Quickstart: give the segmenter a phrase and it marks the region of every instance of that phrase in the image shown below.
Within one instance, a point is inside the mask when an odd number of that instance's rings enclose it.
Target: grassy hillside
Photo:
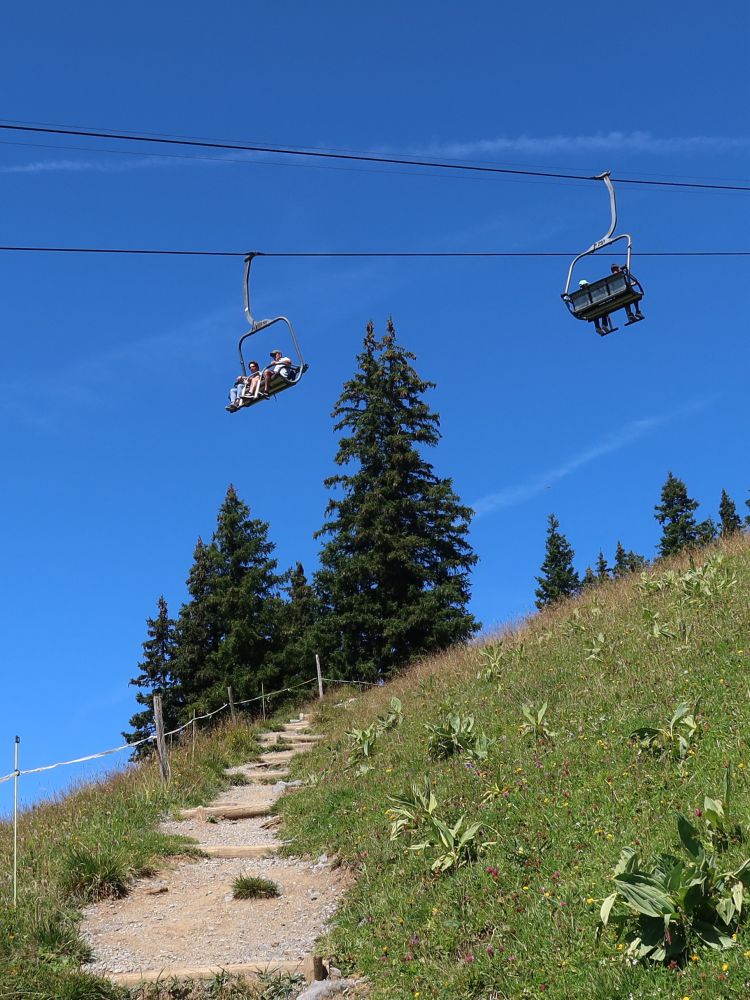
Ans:
[[[634,998],[747,998],[750,994],[750,928],[733,920],[723,927],[731,950],[714,951],[689,929],[682,949],[679,924],[671,924],[672,961],[648,965],[628,953],[635,921],[595,937],[602,901],[614,890],[613,870],[624,847],[636,848],[648,870],[663,851],[690,863],[677,831],[678,814],[690,819],[682,834],[696,854],[698,836],[721,871],[735,870],[750,853],[747,824],[750,808],[750,548],[747,537],[698,553],[693,570],[687,558],[658,566],[644,583],[637,578],[604,585],[509,632],[487,647],[452,651],[419,664],[391,684],[372,690],[344,707],[327,700],[319,715],[332,740],[293,765],[311,784],[281,804],[295,851],[333,852],[360,875],[325,946],[345,971],[364,971],[374,984],[373,998],[504,998],[535,997],[619,1000]],[[451,826],[464,814],[463,832],[473,823],[481,824],[469,844],[453,852],[433,846],[410,851],[442,830],[438,822],[408,815],[411,786],[428,776],[434,796],[433,816]],[[722,799],[731,811],[722,834],[719,818],[706,807],[705,796]],[[474,731],[457,735],[441,728],[452,713],[459,729],[475,716]],[[643,727],[665,728],[648,745],[648,733],[637,743],[629,735]],[[525,701],[533,718],[547,701],[547,715],[535,729],[521,711]],[[669,722],[680,702],[690,707],[669,733]],[[729,768],[734,788],[730,804],[723,790]],[[389,839],[391,824],[403,820],[399,839]],[[447,864],[458,862],[440,874],[431,866]],[[739,893],[739,877],[724,887]],[[470,749],[449,754],[456,742]]]

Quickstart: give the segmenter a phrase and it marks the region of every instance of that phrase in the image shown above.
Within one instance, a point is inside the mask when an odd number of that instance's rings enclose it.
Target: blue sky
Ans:
[[[617,540],[650,556],[659,537],[652,511],[668,469],[685,479],[704,516],[715,515],[722,486],[742,505],[750,485],[747,461],[747,259],[637,258],[639,250],[747,249],[748,195],[620,187],[620,227],[634,234],[634,271],[644,284],[646,322],[602,340],[568,316],[560,300],[566,260],[259,260],[253,278],[257,314],[289,314],[311,367],[305,382],[277,402],[231,418],[223,409],[243,325],[240,259],[0,255],[4,345],[0,392],[3,474],[3,695],[0,711],[0,774],[11,770],[13,734],[21,734],[22,766],[31,767],[116,745],[133,709],[131,678],[160,592],[177,612],[197,535],[209,536],[228,482],[270,526],[282,568],[299,559],[312,572],[335,445],[329,414],[371,318],[381,332],[390,313],[421,374],[438,383],[430,399],[442,418],[443,441],[431,460],[477,510],[471,536],[479,556],[472,608],[488,627],[530,611],[548,512],[555,511],[583,570],[602,546],[610,558]],[[635,1],[625,11],[585,1],[571,6],[383,2],[369,7],[340,2],[131,4],[119,9],[87,1],[64,7],[46,2],[6,10],[0,84],[5,119],[332,148],[395,152],[626,175],[750,179],[746,4],[731,0],[716,18],[694,0],[674,9]],[[582,250],[608,228],[606,191],[592,184],[434,175],[229,154],[222,163],[136,148],[124,156],[110,144],[0,133],[1,243],[236,249]],[[27,802],[94,773],[90,765],[24,780],[21,799]],[[8,784],[0,786],[0,811],[9,806]]]

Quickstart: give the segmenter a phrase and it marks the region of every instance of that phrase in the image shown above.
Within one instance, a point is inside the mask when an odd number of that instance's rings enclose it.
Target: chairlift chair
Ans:
[[[281,371],[274,371],[270,378],[267,393],[264,389],[265,374],[272,366],[268,365],[260,369],[260,377],[255,388],[251,390],[250,386],[246,383],[237,399],[236,409],[244,409],[265,401],[298,384],[309,367],[304,361],[294,329],[289,319],[283,315],[271,319],[255,320],[252,315],[250,300],[250,270],[253,259],[257,256],[262,256],[261,252],[251,252],[245,258],[244,281],[244,310],[250,329],[239,339],[238,350],[240,363],[243,376],[248,377],[248,370],[243,348],[248,338],[279,323],[284,324],[288,330],[294,349],[292,364],[287,366]]]
[[[597,333],[603,336],[615,331],[610,318],[612,313],[622,309],[626,310],[628,318],[625,325],[630,325],[643,319],[639,304],[644,294],[641,284],[630,271],[632,242],[630,234],[613,235],[617,222],[616,197],[609,170],[596,178],[604,181],[610,196],[611,222],[607,233],[587,250],[575,257],[569,268],[563,298],[570,312],[575,318],[594,323]],[[621,240],[626,240],[626,262],[624,267],[620,266],[604,277],[592,282],[580,281],[578,290],[570,291],[574,268],[581,259]]]

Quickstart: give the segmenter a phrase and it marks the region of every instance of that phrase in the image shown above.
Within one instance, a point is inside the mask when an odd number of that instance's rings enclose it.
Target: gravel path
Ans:
[[[256,859],[211,858],[174,860],[154,878],[139,880],[125,898],[92,904],[84,910],[81,931],[95,958],[86,968],[100,974],[157,970],[180,966],[230,965],[262,960],[300,960],[309,955],[347,888],[347,877],[341,869],[332,869],[325,855],[316,862],[274,856]],[[209,847],[280,844],[276,826],[264,829],[268,817],[212,822],[197,819],[163,821],[162,831],[188,836]],[[289,788],[282,780],[274,784],[255,783],[227,788],[213,804],[270,805]],[[253,875],[273,880],[281,890],[278,898],[255,900],[234,900],[231,883],[238,875]],[[263,758],[270,761],[282,755],[268,753]],[[257,762],[244,767],[257,770]]]

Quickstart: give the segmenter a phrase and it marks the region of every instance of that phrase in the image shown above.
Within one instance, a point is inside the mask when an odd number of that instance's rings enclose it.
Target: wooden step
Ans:
[[[271,805],[250,805],[224,804],[226,805],[204,806],[180,810],[178,814],[181,819],[204,819],[210,816],[226,819],[241,819],[271,815]]]
[[[310,956],[301,961],[277,960],[264,960],[239,964],[188,967],[190,966],[168,967],[156,970],[145,970],[134,972],[109,974],[107,978],[114,983],[123,986],[137,986],[141,984],[173,980],[211,980],[222,973],[243,978],[253,977],[260,973],[302,974],[309,983],[325,976],[323,961],[317,957]]]
[[[208,856],[220,858],[262,858],[276,854],[283,845],[282,841],[269,844],[245,845],[198,845],[198,849]]]
[[[259,780],[283,780],[289,776],[289,771],[286,769],[275,769],[260,769],[253,771],[238,771],[232,772],[241,774],[250,781]]]

